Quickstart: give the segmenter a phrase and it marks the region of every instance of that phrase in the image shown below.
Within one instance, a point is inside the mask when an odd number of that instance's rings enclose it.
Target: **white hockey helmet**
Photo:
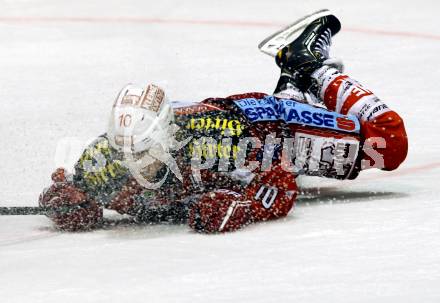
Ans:
[[[144,88],[131,84],[127,84],[119,93],[114,103],[112,110],[107,133],[111,146],[119,151],[137,153],[148,150],[154,145],[161,145],[165,151],[169,149],[171,140],[169,133],[169,127],[173,120],[173,110],[162,89],[154,84],[149,84]]]

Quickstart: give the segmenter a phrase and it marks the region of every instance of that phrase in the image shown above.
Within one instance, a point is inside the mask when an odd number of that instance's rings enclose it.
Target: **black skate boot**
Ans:
[[[303,31],[298,38],[280,50],[277,54],[275,59],[276,63],[281,69],[281,75],[274,93],[282,90],[285,87],[291,84],[303,91],[307,90],[311,84],[310,76],[314,71],[322,66],[324,61],[329,58],[329,50],[331,43],[331,38],[338,33],[341,27],[340,21],[333,15],[329,15],[319,18],[310,23]]]

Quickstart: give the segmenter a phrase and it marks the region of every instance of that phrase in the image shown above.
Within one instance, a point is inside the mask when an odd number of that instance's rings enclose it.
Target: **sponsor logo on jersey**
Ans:
[[[79,165],[83,170],[83,178],[86,184],[89,186],[105,185],[112,180],[121,178],[127,174],[127,169],[122,165],[121,161],[113,158],[112,152],[107,139],[101,139],[87,148],[79,159]]]
[[[221,116],[203,116],[199,118],[191,118],[186,125],[186,129],[197,130],[206,133],[211,130],[219,131],[221,135],[235,136],[239,136],[243,133],[244,126],[242,126],[239,120],[233,119],[228,119]]]
[[[262,99],[244,99],[235,101],[235,103],[243,112],[251,122],[270,121],[275,121],[280,120],[289,123],[305,125],[315,127],[355,133],[359,133],[360,129],[360,124],[358,120],[355,116],[351,115],[346,116],[307,104],[301,103],[291,100],[284,99],[278,100],[273,96],[269,96]]]
[[[337,126],[341,129],[348,131],[352,131],[356,129],[356,123],[352,120],[345,117],[337,117],[336,120]]]
[[[359,150],[359,141],[351,137],[339,138],[318,136],[306,133],[297,132],[295,135],[294,146],[294,158],[293,162],[294,166],[293,171],[298,174],[333,178],[344,179],[348,176],[354,168]]]
[[[235,160],[238,151],[238,147],[235,142],[230,146],[222,146],[222,140],[223,136],[228,137],[239,137],[242,135],[245,128],[238,119],[231,119],[225,118],[221,115],[205,115],[205,116],[189,119],[185,128],[192,131],[191,132],[195,137],[188,145],[189,156],[195,154],[206,159],[217,158],[229,158],[232,151],[232,156]],[[200,135],[213,136],[219,141],[215,143],[208,143],[203,140],[199,143]]]

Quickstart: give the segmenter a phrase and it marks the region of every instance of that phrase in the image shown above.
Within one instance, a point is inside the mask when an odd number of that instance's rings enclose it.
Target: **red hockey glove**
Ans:
[[[64,169],[57,169],[52,175],[53,184],[40,195],[39,202],[40,206],[50,208],[48,215],[49,219],[50,217],[59,229],[70,231],[73,231],[89,229],[96,225],[102,218],[103,214],[102,210],[96,202],[88,197],[86,193],[75,187],[75,186],[72,182],[66,181]]]
[[[190,208],[189,219],[189,224],[191,228],[199,232],[211,233],[220,232],[234,231],[250,223],[252,219],[251,212],[251,201],[245,201],[242,195],[230,190],[216,190],[209,193],[203,194],[197,202]]]

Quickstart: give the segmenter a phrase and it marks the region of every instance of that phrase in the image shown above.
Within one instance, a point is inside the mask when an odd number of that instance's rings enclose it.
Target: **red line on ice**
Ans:
[[[278,22],[227,20],[208,20],[186,19],[168,19],[139,17],[47,17],[43,16],[39,17],[27,16],[11,16],[13,17],[6,16],[0,17],[0,22],[7,23],[29,23],[40,22],[44,23],[57,22],[88,23],[127,23],[150,24],[181,24],[204,25],[242,26],[245,27],[281,27],[287,25],[284,23]],[[440,35],[419,33],[415,32],[392,31],[377,29],[347,27],[343,27],[345,31],[368,34],[375,35],[416,38],[434,40],[440,40]]]

